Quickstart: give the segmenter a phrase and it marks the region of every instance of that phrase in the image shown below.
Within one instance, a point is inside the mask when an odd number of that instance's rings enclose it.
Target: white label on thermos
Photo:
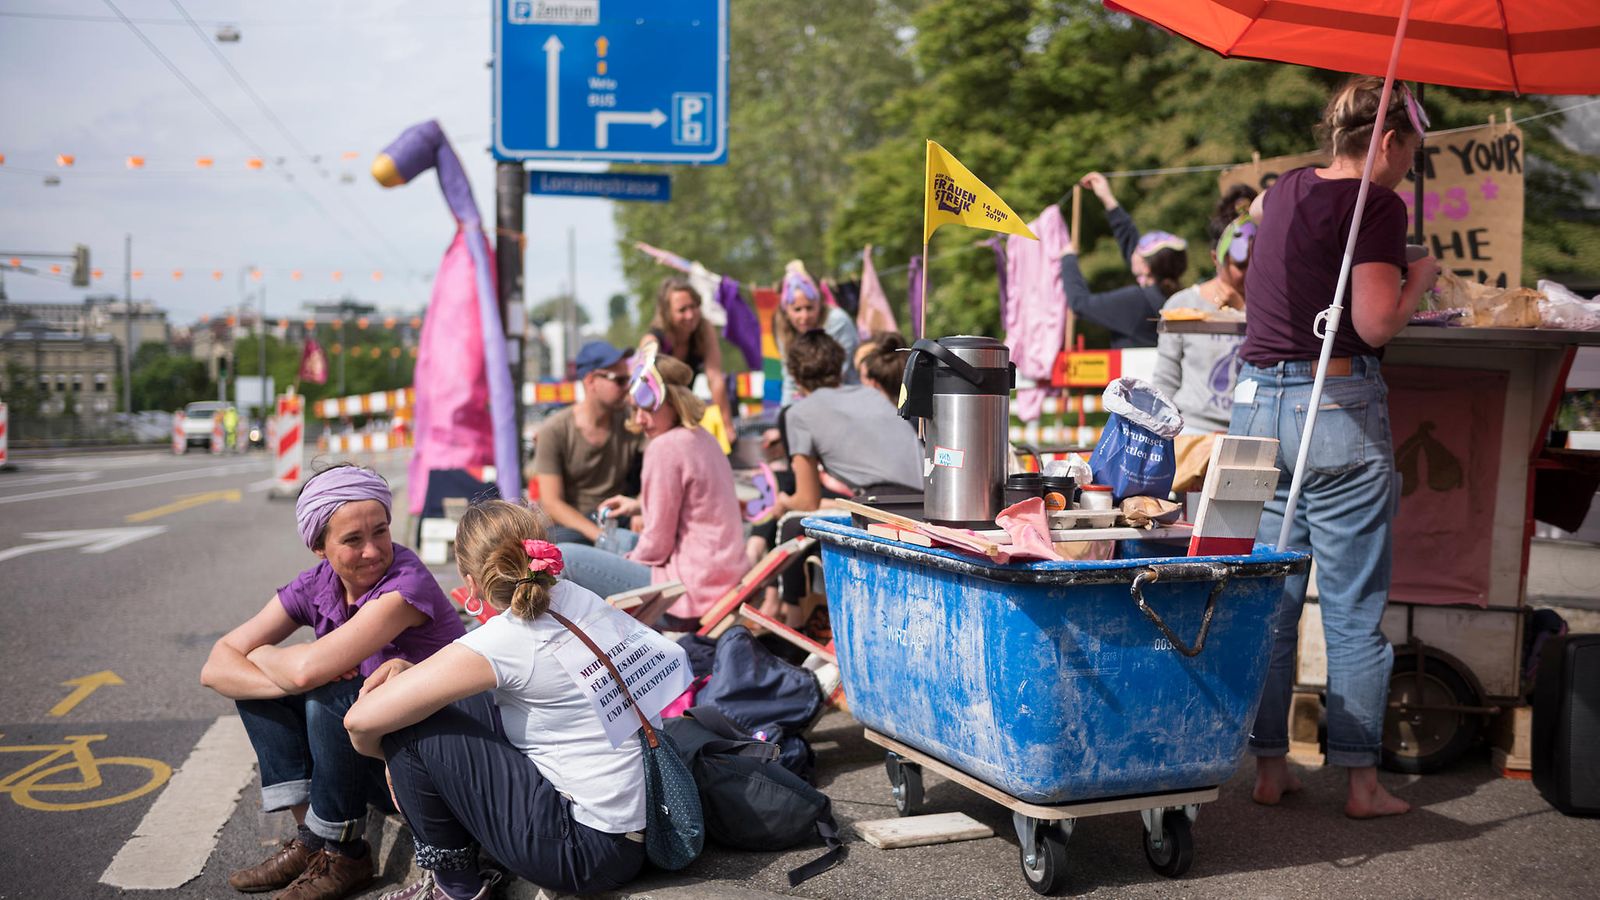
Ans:
[[[964,467],[964,451],[936,446],[933,455],[934,465],[960,469]]]

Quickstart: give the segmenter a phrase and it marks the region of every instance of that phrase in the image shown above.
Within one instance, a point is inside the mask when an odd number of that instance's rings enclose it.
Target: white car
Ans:
[[[187,446],[209,447],[212,435],[214,418],[228,408],[229,404],[218,401],[197,401],[187,405],[184,410],[183,432]]]

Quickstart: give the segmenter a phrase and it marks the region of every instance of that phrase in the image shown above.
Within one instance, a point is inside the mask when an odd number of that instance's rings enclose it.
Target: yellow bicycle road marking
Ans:
[[[19,806],[42,811],[75,811],[110,806],[143,796],[165,785],[173,774],[170,766],[159,760],[135,757],[94,757],[89,744],[105,739],[108,735],[75,735],[66,737],[58,744],[0,746],[0,753],[43,753],[42,758],[0,779],[0,793],[8,793]],[[101,788],[106,780],[100,775],[103,766],[128,766],[148,770],[149,781],[115,796],[72,802],[52,802],[36,798],[35,793],[80,793]],[[80,777],[78,781],[49,782],[52,777],[76,770]],[[69,761],[49,765],[62,757],[72,757]]]

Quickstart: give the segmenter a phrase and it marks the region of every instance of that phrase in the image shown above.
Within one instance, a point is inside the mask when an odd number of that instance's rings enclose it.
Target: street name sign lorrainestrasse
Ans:
[[[501,160],[548,160],[720,164],[727,158],[727,0],[496,0],[493,152]]]
[[[539,195],[593,197],[627,201],[669,202],[671,194],[671,178],[667,175],[619,173],[587,173],[532,170],[528,172],[528,194]]]

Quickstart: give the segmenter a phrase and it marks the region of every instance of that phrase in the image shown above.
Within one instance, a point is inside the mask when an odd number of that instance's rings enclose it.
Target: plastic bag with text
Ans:
[[[1173,439],[1183,428],[1183,417],[1164,394],[1148,382],[1132,378],[1121,378],[1109,383],[1103,394],[1104,407],[1111,415],[1089,462],[1095,483],[1110,486],[1116,502],[1131,496],[1150,496],[1165,498],[1171,490],[1175,471]]]

